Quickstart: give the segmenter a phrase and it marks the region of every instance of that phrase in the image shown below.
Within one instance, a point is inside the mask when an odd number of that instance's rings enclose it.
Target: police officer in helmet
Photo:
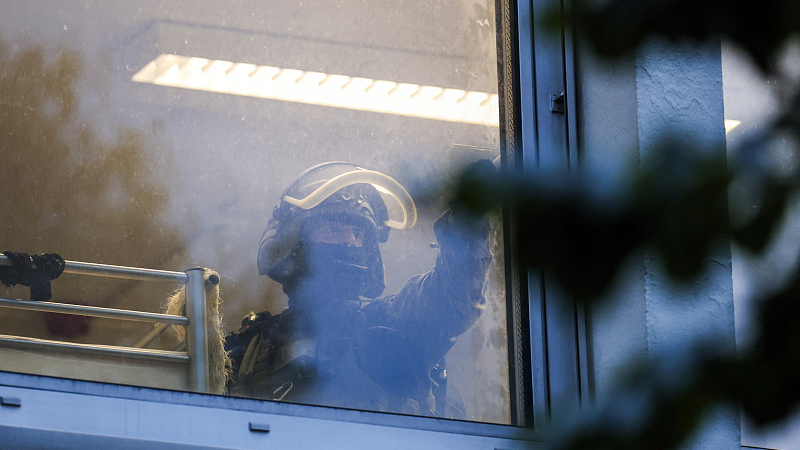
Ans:
[[[321,405],[425,415],[462,418],[464,413],[451,391],[447,393],[443,358],[458,337],[478,319],[485,305],[486,274],[491,257],[488,245],[488,223],[484,218],[465,220],[449,210],[433,224],[440,250],[435,265],[429,272],[411,278],[396,294],[381,296],[385,288],[384,267],[379,245],[388,240],[390,229],[410,228],[417,219],[413,201],[403,187],[387,175],[341,162],[330,162],[311,167],[284,191],[263,234],[258,255],[258,272],[280,283],[289,299],[288,308],[276,315],[266,312],[246,316],[239,330],[226,336],[226,348],[235,366],[227,387],[231,394]]]

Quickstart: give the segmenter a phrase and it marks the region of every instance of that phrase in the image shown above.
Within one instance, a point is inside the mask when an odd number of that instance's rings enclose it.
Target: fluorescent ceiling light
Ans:
[[[455,122],[494,126],[499,126],[499,111],[497,94],[446,88],[298,70],[168,54],[161,54],[132,77],[135,82],[238,95],[400,115]]]
[[[725,128],[725,132],[727,133],[731,131],[741,124],[741,121],[737,120],[727,119],[724,122]]]

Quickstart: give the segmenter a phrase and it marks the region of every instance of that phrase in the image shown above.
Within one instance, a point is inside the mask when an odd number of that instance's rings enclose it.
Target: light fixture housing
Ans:
[[[358,77],[242,63],[171,54],[161,54],[132,76],[132,81],[158,85],[236,95],[406,116],[497,127],[499,123],[499,110],[497,94]]]

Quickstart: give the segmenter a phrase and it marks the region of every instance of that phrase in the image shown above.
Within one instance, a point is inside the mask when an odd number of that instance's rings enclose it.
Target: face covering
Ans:
[[[334,244],[314,242],[303,242],[302,251],[303,269],[297,283],[297,293],[308,301],[355,300],[362,293],[371,273],[368,262],[367,248],[351,246],[343,244]]]

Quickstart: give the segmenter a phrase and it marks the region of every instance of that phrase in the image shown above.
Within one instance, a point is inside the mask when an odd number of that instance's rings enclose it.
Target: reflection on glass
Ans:
[[[191,3],[109,1],[63,2],[57,11],[44,2],[0,1],[0,57],[5,73],[0,79],[0,143],[5,163],[0,174],[0,209],[10,218],[1,225],[0,250],[59,254],[69,260],[178,271],[202,265],[220,273],[221,324],[234,365],[227,387],[230,394],[276,400],[504,423],[510,422],[503,243],[500,224],[467,224],[450,213],[439,190],[448,177],[474,160],[498,158],[499,146],[493,1],[455,0],[447,4],[420,1],[399,3],[338,1],[265,3],[204,1]],[[173,333],[155,333],[151,324],[0,308],[0,335],[166,350],[183,350]],[[189,389],[182,366],[123,360],[0,348],[0,369],[174,389]],[[169,284],[85,278],[66,273],[53,282],[53,301],[161,313],[172,288]],[[350,179],[304,203],[326,181],[352,171],[354,165],[386,178]],[[298,186],[298,176],[307,169],[331,161],[347,162],[309,173]],[[5,288],[2,297],[29,298],[25,287]]]

